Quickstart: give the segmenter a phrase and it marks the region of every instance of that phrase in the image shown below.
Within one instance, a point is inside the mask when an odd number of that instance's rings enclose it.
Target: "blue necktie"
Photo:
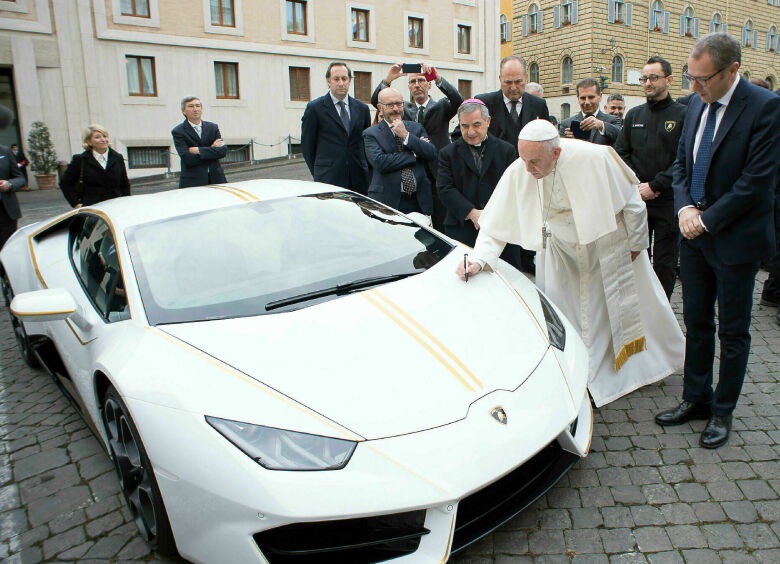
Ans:
[[[344,101],[339,101],[338,104],[340,107],[340,117],[344,127],[348,133],[350,128],[350,123],[349,116],[346,109]]]
[[[716,114],[718,109],[722,104],[716,101],[710,104],[707,119],[696,157],[692,172],[690,191],[690,195],[695,205],[704,200],[705,194],[705,181],[707,172],[711,158],[711,152],[716,122]]]

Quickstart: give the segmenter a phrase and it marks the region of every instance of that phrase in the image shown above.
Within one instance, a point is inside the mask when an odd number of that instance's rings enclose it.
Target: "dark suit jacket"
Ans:
[[[622,120],[614,116],[605,113],[600,110],[595,114],[596,118],[604,122],[604,132],[603,136],[598,130],[591,130],[589,141],[596,144],[614,146],[621,129]],[[562,121],[559,125],[559,131],[561,136],[563,136],[566,128],[570,128],[572,121],[582,121],[585,117],[582,111]]]
[[[0,200],[10,218],[15,220],[22,216],[15,192],[23,188],[27,182],[9,147],[0,145],[0,180],[9,180],[10,186],[9,191],[0,192]]]
[[[371,122],[370,112],[367,105],[348,95],[347,101],[350,112],[350,127],[347,133],[329,93],[308,103],[302,117],[301,142],[302,152],[306,163],[315,181],[331,184],[366,194],[369,176],[362,137],[363,131],[369,127]]]
[[[780,155],[780,98],[769,91],[750,84],[741,78],[721,120],[712,144],[712,154],[705,181],[705,200],[709,207],[700,215],[707,232],[692,240],[693,244],[712,244],[716,253],[722,262],[728,265],[751,263],[773,256],[775,251],[774,214],[774,201]],[[696,133],[705,105],[697,95],[689,102],[673,172],[673,184],[676,214],[684,206],[695,205],[690,196],[690,185],[693,166],[693,150]]]
[[[181,160],[180,188],[202,186],[210,184],[225,183],[226,179],[219,160],[227,155],[227,147],[210,147],[214,140],[222,138],[217,124],[210,122],[202,121],[200,138],[186,118],[182,123],[176,126],[171,132],[176,150]],[[193,154],[188,151],[189,147],[199,147],[199,154]]]
[[[549,120],[549,111],[545,100],[526,92],[522,97],[522,107],[517,125],[512,120],[503,99],[503,92],[500,90],[492,93],[478,94],[476,98],[482,100],[487,106],[491,117],[491,121],[488,132],[489,134],[507,142],[516,148],[519,132],[530,120],[541,119]]]
[[[442,76],[442,82],[438,87],[447,97],[436,101],[431,98],[424,113],[423,126],[430,136],[430,140],[439,151],[450,143],[449,130],[449,122],[455,115],[459,106],[463,103],[463,98],[457,89]],[[405,101],[403,119],[409,121],[417,121],[418,108],[415,102]],[[372,94],[371,100],[372,106],[377,107],[378,97],[383,85],[381,81]]]
[[[97,162],[91,150],[86,150],[82,153],[73,156],[60,181],[60,188],[71,207],[81,204],[86,206],[117,197],[130,195],[130,186],[123,156],[109,147],[106,170]],[[75,191],[81,174],[83,164],[83,193],[80,197]]]
[[[401,170],[412,166],[416,182],[416,194],[418,203],[423,213],[431,215],[433,211],[432,191],[423,163],[435,161],[437,157],[437,150],[433,144],[422,140],[421,137],[428,137],[427,131],[418,123],[403,120],[409,134],[407,146],[402,149],[397,148],[395,137],[386,121],[382,120],[378,124],[367,129],[363,134],[367,159],[373,168],[371,182],[368,189],[368,196],[397,209],[400,203],[401,193]]]
[[[439,197],[447,209],[444,225],[462,225],[471,209],[484,209],[498,182],[506,169],[516,158],[516,148],[504,141],[488,134],[484,144],[481,169],[478,171],[468,144],[461,138],[439,152],[439,170],[437,180],[437,188]]]

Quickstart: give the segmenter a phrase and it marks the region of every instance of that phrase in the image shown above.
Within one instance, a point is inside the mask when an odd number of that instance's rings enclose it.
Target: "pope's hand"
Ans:
[[[683,236],[688,239],[694,239],[703,233],[704,229],[700,221],[701,210],[693,207],[682,209],[679,215],[679,224],[680,230]]]
[[[480,272],[482,268],[478,262],[473,262],[469,261],[468,266],[469,277],[471,278]],[[456,272],[460,279],[465,281],[465,271],[463,263],[459,262]]]

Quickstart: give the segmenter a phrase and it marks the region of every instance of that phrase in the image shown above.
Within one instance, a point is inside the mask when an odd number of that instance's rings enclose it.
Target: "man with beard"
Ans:
[[[620,131],[620,121],[617,117],[604,113],[599,109],[602,96],[600,84],[595,78],[589,77],[579,81],[576,86],[577,98],[581,111],[575,115],[562,121],[559,126],[559,130],[562,137],[575,138],[573,131],[575,122],[584,135],[584,139],[592,143],[613,146]]]
[[[404,213],[419,212],[430,216],[433,210],[432,191],[425,168],[425,162],[435,162],[437,155],[436,147],[428,141],[428,134],[418,122],[402,120],[404,103],[400,93],[391,87],[382,90],[378,97],[378,105],[383,117],[382,121],[363,132],[366,156],[373,169],[367,195]]]
[[[621,157],[635,172],[640,181],[639,192],[647,207],[649,232],[651,243],[653,268],[669,299],[674,287],[676,275],[675,270],[678,226],[674,216],[674,195],[671,187],[673,168],[687,106],[673,102],[668,90],[673,80],[671,64],[657,55],[648,60],[639,79],[643,86],[648,102],[633,108],[626,114],[623,127],[614,147]]]

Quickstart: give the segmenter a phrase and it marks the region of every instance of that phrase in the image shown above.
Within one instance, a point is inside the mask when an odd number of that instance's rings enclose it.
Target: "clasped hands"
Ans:
[[[681,210],[679,214],[679,226],[681,234],[687,239],[693,239],[701,235],[705,230],[700,218],[702,211],[694,207],[689,207]]]

